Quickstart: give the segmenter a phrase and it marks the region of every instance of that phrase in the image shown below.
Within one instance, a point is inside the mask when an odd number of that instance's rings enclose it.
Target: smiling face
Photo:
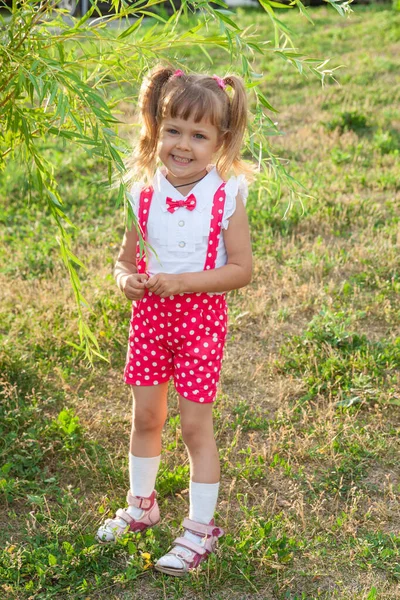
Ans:
[[[195,181],[206,175],[208,166],[212,161],[213,156],[220,146],[219,131],[209,120],[203,119],[197,122],[191,117],[187,119],[169,117],[162,121],[158,149],[158,156],[167,169],[168,180],[175,186]]]

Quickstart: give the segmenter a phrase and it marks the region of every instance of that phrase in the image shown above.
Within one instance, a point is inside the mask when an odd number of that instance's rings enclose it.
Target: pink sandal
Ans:
[[[157,524],[160,520],[160,516],[159,509],[156,498],[156,491],[154,490],[149,498],[134,496],[128,490],[127,497],[128,505],[143,509],[144,513],[140,519],[136,520],[123,509],[118,509],[114,519],[107,519],[99,529],[96,536],[99,542],[106,543],[110,541],[114,541],[129,530],[133,532],[141,532]],[[122,526],[116,522],[116,518],[120,519],[126,524]],[[111,534],[114,539],[105,539]]]
[[[196,569],[200,564],[206,560],[211,553],[215,551],[218,538],[222,536],[224,532],[221,528],[216,527],[213,520],[207,525],[186,518],[183,522],[183,528],[197,535],[202,537],[201,543],[196,543],[191,541],[184,537],[179,537],[173,541],[173,547],[165,556],[171,555],[179,559],[182,565],[181,569],[168,566],[164,566],[157,563],[155,565],[155,569],[165,574],[176,576],[182,576],[191,570]],[[183,553],[174,546],[179,546],[184,548],[190,552]]]

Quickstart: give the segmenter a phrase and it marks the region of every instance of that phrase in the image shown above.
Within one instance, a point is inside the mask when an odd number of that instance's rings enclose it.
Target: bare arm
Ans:
[[[147,275],[137,273],[136,260],[136,254],[137,234],[134,224],[131,230],[125,232],[119,254],[114,269],[114,276],[118,286],[128,299],[133,300],[138,300],[143,297],[145,290],[145,283],[147,280]]]
[[[205,271],[172,275],[161,273],[150,278],[146,284],[147,288],[161,297],[182,293],[213,292],[223,292],[244,287],[251,281],[252,269],[252,256],[250,236],[247,215],[243,202],[238,197],[236,210],[230,219],[228,229],[223,231],[228,260],[227,264],[219,268]]]

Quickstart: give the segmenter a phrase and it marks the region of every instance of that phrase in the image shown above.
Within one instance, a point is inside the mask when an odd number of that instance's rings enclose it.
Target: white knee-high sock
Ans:
[[[214,484],[207,484],[190,481],[189,493],[190,499],[190,504],[189,519],[205,524],[209,524],[214,515],[218,497],[219,487],[219,482]],[[173,555],[166,555],[158,560],[159,565],[175,568],[181,568],[181,561]],[[185,531],[184,537],[195,543],[201,543],[202,536],[195,535],[189,531]],[[175,546],[183,555],[189,551],[180,546]]]
[[[133,495],[147,498],[151,495],[154,489],[157,474],[160,462],[160,456],[146,458],[148,457],[138,457],[129,453],[129,468],[130,490]],[[137,507],[129,506],[126,512],[136,519],[142,515],[143,510]]]
[[[129,470],[130,488],[131,492],[134,496],[149,497],[154,489],[156,478],[158,472],[160,461],[160,456],[146,458],[148,457],[138,457],[129,453]]]
[[[218,498],[219,486],[219,482],[214,484],[200,483],[190,481],[189,493],[190,499],[190,505],[189,518],[200,523],[209,524],[214,515]]]
[[[136,496],[149,497],[154,490],[155,482],[160,462],[160,456],[147,458],[139,457],[129,454],[129,469],[130,489],[132,494]],[[102,541],[115,541],[115,528],[125,529],[127,523],[119,517],[112,520],[112,524],[101,526],[98,531],[98,535]],[[133,518],[137,520],[141,517],[144,511],[140,508],[132,506],[128,506],[126,512]]]

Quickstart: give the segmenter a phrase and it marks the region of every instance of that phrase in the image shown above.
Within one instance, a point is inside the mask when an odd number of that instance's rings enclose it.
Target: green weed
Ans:
[[[234,430],[239,426],[245,431],[256,430],[266,430],[268,427],[268,422],[262,413],[262,410],[254,411],[245,401],[240,401],[233,409],[233,414],[235,418],[231,425]]]
[[[295,336],[281,348],[282,361],[281,368],[287,373],[292,372],[303,377],[308,389],[304,400],[313,398],[319,394],[336,397],[340,400],[356,392],[365,401],[378,399],[381,392],[394,384],[394,374],[400,367],[400,340],[373,342],[368,340],[367,336],[358,334],[349,327],[354,317],[350,317],[343,312],[333,313],[326,309],[312,319],[303,335]]]
[[[228,553],[227,557],[231,564],[231,571],[235,573],[235,566],[243,574],[257,583],[257,570],[261,568],[268,571],[272,571],[291,561],[293,554],[297,547],[297,543],[294,539],[279,533],[280,516],[270,521],[257,514],[257,510],[248,506],[246,497],[238,497],[243,513],[244,521],[235,538],[229,533],[224,537],[222,546]]]
[[[270,190],[263,187],[262,181],[260,187],[258,192],[250,192],[247,208],[254,250],[262,255],[270,249],[273,250],[274,241],[277,236],[289,237],[294,231],[296,226],[300,221],[302,217],[302,207],[297,203],[286,216],[287,199],[279,199],[271,195]]]
[[[383,569],[392,576],[395,580],[400,581],[400,537],[395,534],[386,534],[381,532],[373,533],[366,531],[360,531],[356,539],[352,539],[352,545],[356,550],[356,559],[361,568],[368,569],[370,564],[376,568]]]
[[[178,465],[172,470],[165,466],[164,468],[161,466],[157,481],[157,488],[162,496],[172,495],[179,492],[184,489],[187,489],[189,484],[189,465]]]
[[[32,598],[46,600],[51,598],[70,597],[81,600],[97,589],[122,585],[132,582],[151,564],[151,556],[160,552],[159,544],[153,531],[149,531],[142,535],[127,535],[116,544],[101,547],[91,536],[80,536],[72,542],[65,539],[67,533],[54,528],[51,519],[44,519],[39,522],[40,533],[36,532],[24,547],[8,544],[0,554],[0,576],[3,583],[3,589],[13,589],[19,594],[18,598]],[[59,513],[57,517],[59,522],[63,519]]]
[[[359,134],[363,133],[370,129],[370,126],[366,115],[356,110],[351,111],[345,111],[324,124],[324,127],[329,131],[333,131],[337,128],[341,134],[350,130]]]
[[[376,148],[383,154],[393,154],[398,156],[400,149],[400,134],[394,130],[390,131],[385,131],[379,130],[374,133],[374,143]]]
[[[242,458],[236,465],[236,471],[239,476],[247,481],[252,482],[263,479],[265,476],[265,459],[261,454],[255,456],[251,448],[239,450],[239,454]]]
[[[56,410],[60,399],[56,396],[44,398],[32,390],[24,392],[17,384],[3,379],[0,386],[0,449],[1,471],[0,488],[8,501],[18,498],[25,498],[28,493],[35,496],[46,489],[48,494],[57,494],[59,489],[59,468],[63,458],[72,463],[75,457],[84,450],[91,453],[92,445],[86,442],[79,419],[71,409]]]

